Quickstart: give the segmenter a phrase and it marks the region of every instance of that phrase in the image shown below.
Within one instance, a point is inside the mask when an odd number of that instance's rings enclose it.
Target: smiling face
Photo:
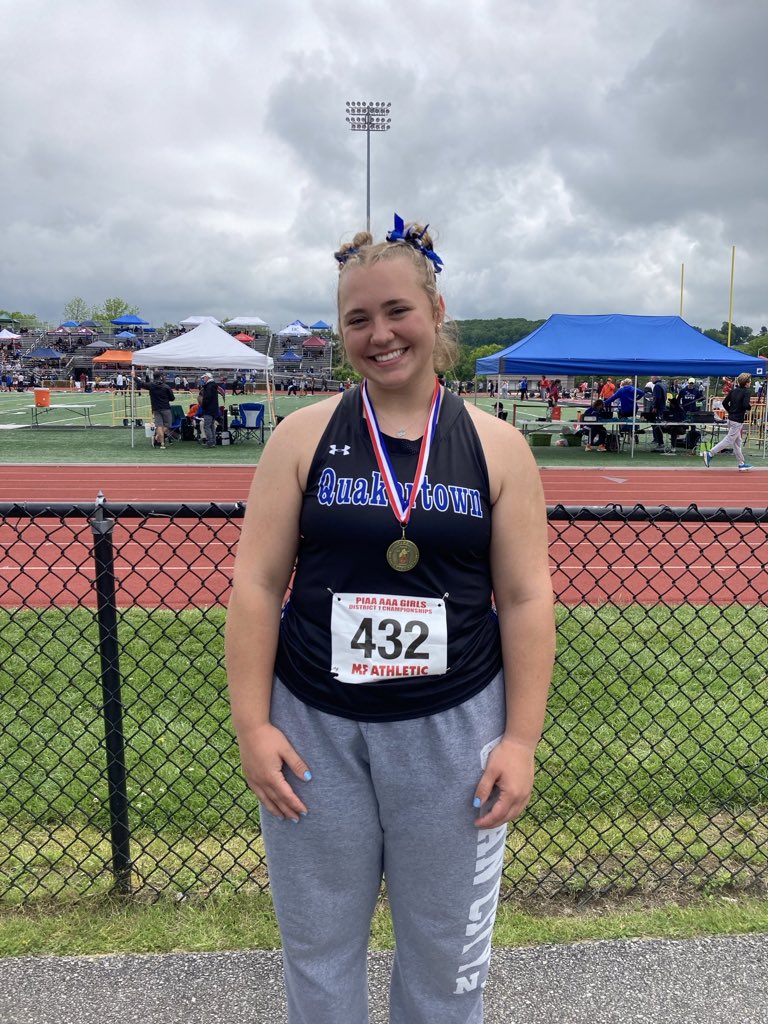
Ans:
[[[342,275],[339,287],[339,303],[340,325],[344,344],[350,364],[373,385],[388,389],[394,389],[430,383],[434,380],[434,353],[437,325],[442,319],[444,308],[442,298],[438,298],[436,309],[408,258],[389,258],[367,266],[349,267]]]

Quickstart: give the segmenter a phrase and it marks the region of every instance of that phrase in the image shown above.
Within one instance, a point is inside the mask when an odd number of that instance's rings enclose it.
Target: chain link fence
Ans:
[[[0,900],[9,904],[111,891],[147,895],[233,891],[268,885],[256,800],[242,781],[226,696],[223,627],[242,504],[104,504],[0,504]],[[558,653],[545,733],[539,750],[536,792],[529,811],[509,830],[503,892],[508,897],[740,890],[764,893],[768,887],[768,689],[766,669],[767,511],[573,507],[548,509],[552,575],[557,597]]]

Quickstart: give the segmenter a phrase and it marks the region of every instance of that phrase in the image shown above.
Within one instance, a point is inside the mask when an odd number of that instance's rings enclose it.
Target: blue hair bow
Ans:
[[[443,265],[441,258],[437,255],[431,247],[424,244],[423,237],[428,228],[427,224],[420,233],[413,225],[406,229],[403,219],[395,213],[394,218],[394,227],[386,236],[387,242],[396,242],[401,241],[415,248],[431,261],[436,274],[441,272]]]
[[[348,259],[357,254],[359,250],[353,247],[351,247],[343,252],[336,252],[334,255],[338,263],[342,266],[346,263]]]

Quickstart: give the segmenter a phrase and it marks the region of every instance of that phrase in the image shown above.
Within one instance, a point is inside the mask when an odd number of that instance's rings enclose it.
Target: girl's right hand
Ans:
[[[309,811],[286,779],[283,769],[284,764],[300,781],[309,782],[313,776],[308,766],[298,754],[283,733],[275,727],[267,723],[239,736],[240,755],[246,782],[269,812],[279,818],[287,818],[296,822]]]

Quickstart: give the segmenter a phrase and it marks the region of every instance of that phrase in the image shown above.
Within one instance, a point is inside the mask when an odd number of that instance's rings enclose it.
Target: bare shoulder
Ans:
[[[491,499],[495,503],[505,484],[522,483],[533,477],[538,478],[538,469],[527,442],[519,430],[511,424],[489,414],[470,403],[465,401],[465,408],[473,422],[478,434],[488,467],[491,486]]]

